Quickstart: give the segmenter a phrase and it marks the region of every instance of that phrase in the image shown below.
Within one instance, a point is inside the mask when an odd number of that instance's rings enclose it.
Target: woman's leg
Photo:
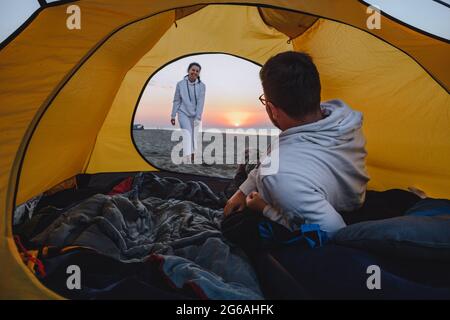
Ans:
[[[194,153],[196,149],[196,132],[195,123],[195,119],[194,117],[190,117],[189,120],[190,120],[191,130],[191,158],[192,164],[194,161]]]
[[[192,139],[193,123],[191,120],[191,118],[180,112],[179,114],[178,112],[178,119],[182,130],[183,146],[183,155],[184,157],[189,156],[193,153],[192,146]]]
[[[193,134],[192,138],[193,138],[192,144],[193,148],[194,153],[198,146],[198,139],[201,139],[201,136],[199,136],[200,126],[201,122],[194,119],[193,117],[193,125],[192,123],[193,130]]]

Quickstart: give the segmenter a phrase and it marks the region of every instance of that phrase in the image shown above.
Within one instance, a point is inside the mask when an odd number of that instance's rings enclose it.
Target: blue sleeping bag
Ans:
[[[442,199],[425,199],[419,201],[402,216],[385,219],[360,222],[349,226],[339,231],[335,236],[331,244],[309,250],[299,245],[281,247],[271,251],[272,256],[311,298],[324,299],[450,299],[450,237],[450,201]],[[379,288],[369,289],[368,283],[374,275],[373,266],[379,271]]]
[[[307,249],[303,246],[289,246],[277,249],[271,252],[272,257],[281,264],[305,291],[309,293],[311,299],[450,299],[450,264],[436,263],[424,260],[417,261],[377,256],[365,251],[333,244],[313,249]],[[368,267],[376,264],[380,269],[380,283],[381,289],[368,289],[367,282],[372,273],[368,273]]]

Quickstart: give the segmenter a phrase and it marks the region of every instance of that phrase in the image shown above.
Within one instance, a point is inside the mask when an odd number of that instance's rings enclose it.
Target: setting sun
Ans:
[[[228,123],[233,126],[238,127],[242,125],[245,125],[251,114],[250,112],[237,111],[233,111],[231,112],[227,112],[225,115],[225,117]]]

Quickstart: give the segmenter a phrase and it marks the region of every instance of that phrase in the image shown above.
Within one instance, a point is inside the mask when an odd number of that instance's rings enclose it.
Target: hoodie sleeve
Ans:
[[[257,168],[254,168],[248,175],[246,180],[240,185],[239,190],[245,194],[246,196],[253,191],[257,191],[256,182]]]
[[[299,224],[297,223],[303,219],[307,223],[320,225],[320,228],[331,236],[340,229],[346,226],[341,216],[325,198],[321,193],[315,190],[314,186],[306,181],[289,181],[291,177],[284,175],[265,176],[262,181],[264,192],[267,196],[267,201],[270,205],[264,209],[263,214],[270,219],[280,223],[286,226]],[[294,187],[290,182],[296,183]]]
[[[179,84],[177,83],[175,92],[173,100],[173,106],[171,116],[172,120],[173,119],[176,117],[176,114],[181,104],[181,98]]]
[[[202,115],[204,106],[205,98],[206,88],[205,84],[201,83],[203,84],[203,88],[200,95],[197,107],[196,112],[195,118],[198,120],[201,120]]]

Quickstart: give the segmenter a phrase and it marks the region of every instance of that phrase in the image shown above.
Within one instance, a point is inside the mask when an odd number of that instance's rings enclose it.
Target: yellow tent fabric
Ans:
[[[368,140],[370,188],[377,189],[416,187],[435,197],[450,197],[450,84],[450,43],[423,34],[383,16],[381,30],[367,30],[366,4],[356,0],[319,0],[297,1],[269,0],[257,1],[209,1],[176,0],[172,1],[116,0],[80,0],[72,2],[80,7],[82,14],[82,30],[68,30],[65,26],[67,4],[50,6],[42,10],[28,26],[0,51],[0,213],[0,298],[59,298],[44,287],[22,263],[12,238],[12,214],[14,206],[79,173],[122,171],[155,170],[137,152],[131,140],[132,115],[147,79],[161,66],[186,54],[213,52],[233,54],[262,64],[272,55],[285,50],[302,50],[312,54],[321,74],[324,100],[339,97],[365,114],[364,129]]]

